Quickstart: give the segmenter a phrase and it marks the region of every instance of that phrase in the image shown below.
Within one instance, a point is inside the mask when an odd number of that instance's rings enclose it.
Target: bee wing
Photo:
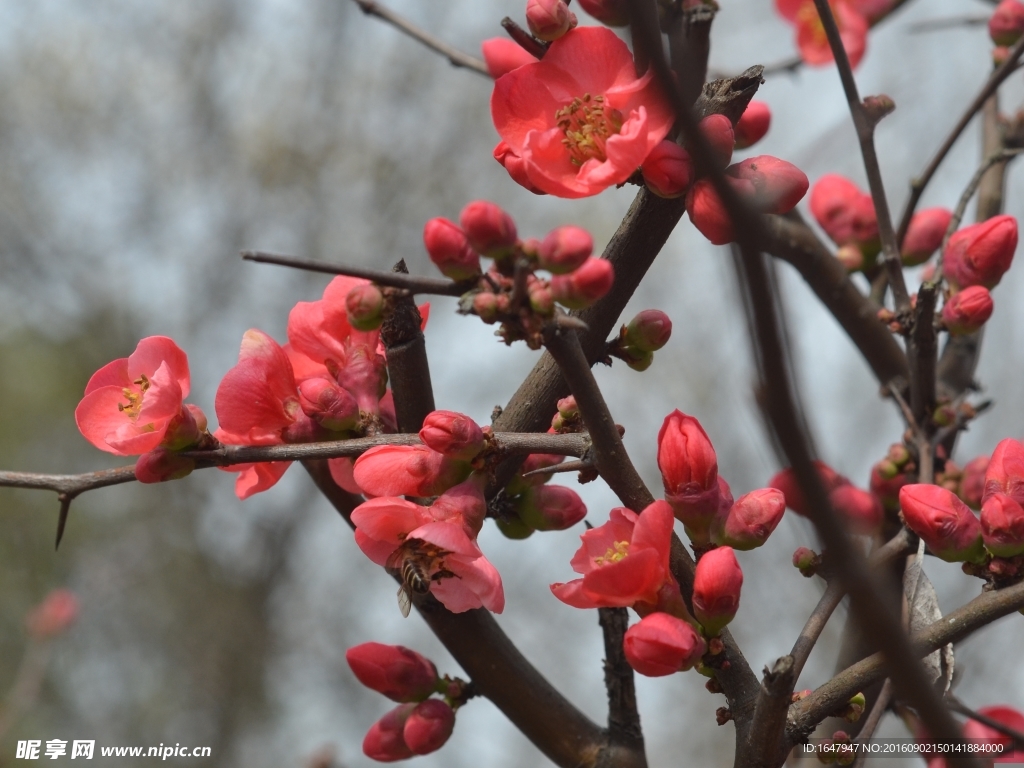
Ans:
[[[384,567],[389,571],[401,571],[404,554],[403,549],[400,547],[394,551],[387,559]]]
[[[407,618],[410,614],[412,605],[411,596],[409,590],[405,584],[402,584],[399,589],[397,595],[399,607],[404,618]]]

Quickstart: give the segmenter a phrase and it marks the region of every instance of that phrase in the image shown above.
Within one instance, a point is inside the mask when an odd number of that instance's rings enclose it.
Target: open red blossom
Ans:
[[[492,118],[498,133],[510,152],[521,159],[528,181],[546,193],[569,198],[587,197],[628,179],[656,145],[666,136],[674,120],[673,111],[661,91],[652,69],[638,79],[631,54],[623,41],[608,29],[592,27],[575,28],[553,42],[542,60],[514,69],[496,81],[491,101]]]
[[[346,660],[355,675],[363,685],[398,702],[422,701],[434,692],[439,679],[435,665],[421,654],[404,647],[367,642],[346,650]]]
[[[190,378],[186,355],[169,337],[153,336],[141,340],[131,356],[112,361],[95,372],[87,384],[84,396],[75,411],[76,422],[82,435],[97,448],[121,456],[143,454],[176,437],[175,423],[188,416],[181,401],[189,394]]]
[[[984,476],[984,488],[981,501],[983,502],[995,493],[1004,493],[1024,506],[1024,444],[1010,437],[1001,441],[996,447],[985,469]]]
[[[623,647],[628,663],[638,673],[651,677],[664,676],[689,669],[700,660],[706,650],[706,643],[688,622],[663,612],[655,612],[646,616],[638,623],[629,628],[624,636]]]
[[[425,446],[385,446],[373,447],[357,459],[354,468],[354,479],[363,492],[373,496],[397,496],[408,495],[422,497],[437,495],[466,479],[472,469],[468,463],[447,457]]]
[[[813,0],[776,0],[776,8],[782,16],[795,25],[797,37],[796,41],[801,58],[808,64],[818,66],[830,63],[834,58]],[[860,6],[866,0],[831,0],[830,5],[837,24],[842,42],[852,66],[856,68],[865,53],[869,23]],[[866,10],[877,14],[873,1]]]
[[[302,410],[290,360],[284,349],[265,333],[256,329],[251,329],[243,335],[238,364],[226,373],[219,386],[214,400],[220,426],[213,435],[223,443],[231,445],[274,445],[311,439],[315,425]],[[276,484],[291,462],[261,462],[223,467],[225,471],[240,472],[236,482],[236,495],[243,500]]]
[[[629,607],[638,602],[656,604],[663,585],[673,578],[669,569],[669,553],[673,524],[672,510],[665,501],[655,501],[638,515],[625,508],[613,508],[606,524],[581,534],[582,545],[571,560],[572,569],[584,577],[570,582],[551,584],[553,594],[568,605],[579,608],[612,607]]]
[[[984,557],[981,525],[974,513],[952,492],[939,486],[924,484],[911,484],[900,489],[900,505],[904,519],[911,530],[923,539],[936,556],[948,562],[977,561]]]
[[[694,578],[693,597],[694,614],[708,635],[715,636],[733,619],[738,609],[743,575],[732,548],[726,546],[717,548],[703,554],[697,564]]]

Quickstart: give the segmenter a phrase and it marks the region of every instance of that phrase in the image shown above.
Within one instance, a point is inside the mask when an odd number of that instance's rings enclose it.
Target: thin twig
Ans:
[[[408,36],[418,41],[428,48],[444,56],[453,66],[468,69],[489,78],[491,77],[489,70],[484,62],[449,45],[387,8],[372,0],[353,0],[365,14],[375,16],[390,24]]]
[[[892,695],[892,683],[891,678],[887,678],[868,716],[861,727],[856,743],[861,747],[857,750],[857,755],[851,768],[862,768],[867,758],[868,753],[863,747],[872,737],[888,708]]]
[[[388,272],[285,255],[258,251],[244,251],[240,253],[244,260],[336,275],[343,275],[367,279],[379,285],[405,289],[414,294],[428,294],[448,296],[460,296],[472,287],[472,283],[458,282],[446,279],[414,276],[396,272]]]
[[[928,184],[952,147],[977,112],[981,110],[987,100],[1010,74],[1015,70],[1017,62],[1024,53],[1024,36],[1011,50],[1007,58],[990,76],[979,92],[970,104],[920,176],[911,181],[909,197],[905,205],[897,233],[897,242],[902,244],[919,200]]]
[[[523,478],[535,476],[551,475],[559,473],[578,472],[595,469],[595,463],[591,460],[576,460],[546,467],[538,468],[522,474]]]
[[[820,18],[834,56],[857,134],[876,214],[883,251],[883,258],[898,312],[904,312],[911,306],[903,275],[898,242],[893,228],[874,143],[874,129],[878,119],[870,117],[859,96],[852,69],[828,0],[814,0]]]
[[[793,681],[795,685],[809,656],[832,614],[844,597],[846,592],[839,580],[834,578],[829,581],[825,590],[806,622],[790,653],[794,666],[794,676]]]

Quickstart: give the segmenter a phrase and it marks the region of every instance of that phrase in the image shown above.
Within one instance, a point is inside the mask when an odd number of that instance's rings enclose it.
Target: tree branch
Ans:
[[[624,608],[598,608],[599,622],[603,633],[605,653],[604,671],[606,688],[609,702],[608,725],[609,744],[644,755],[644,742],[636,698],[633,670],[626,659],[622,643],[628,626],[628,611]]]
[[[771,670],[764,668],[764,676],[755,706],[745,754],[743,750],[737,750],[734,765],[738,768],[775,768],[784,761],[783,743],[788,709],[791,703],[791,696],[798,673],[792,656],[784,656],[777,660]]]
[[[353,0],[365,14],[375,16],[381,19],[430,49],[444,56],[453,66],[470,70],[489,78],[491,77],[485,62],[462,52],[437,38],[413,24],[396,13],[381,5],[373,0]]]
[[[426,416],[435,409],[424,336],[421,329],[422,317],[411,295],[395,297],[381,329],[381,340],[385,347],[388,375],[393,395],[399,430],[404,433],[415,433],[419,431]],[[396,264],[393,271],[397,274],[408,274],[404,258]]]

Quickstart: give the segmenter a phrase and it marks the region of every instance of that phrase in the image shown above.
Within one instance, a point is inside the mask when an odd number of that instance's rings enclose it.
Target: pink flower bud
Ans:
[[[161,448],[157,448],[140,456],[136,463],[134,470],[136,478],[141,483],[149,484],[181,479],[189,475],[195,468],[196,463],[194,459],[183,457],[172,451]]]
[[[884,511],[881,502],[874,494],[856,487],[851,484],[836,487],[829,495],[829,502],[833,509],[844,517],[851,531],[856,534],[869,535],[878,532],[884,519]]]
[[[923,263],[928,260],[941,244],[952,217],[952,212],[945,208],[937,207],[916,212],[912,218],[902,245],[901,259],[904,266],[915,266]]]
[[[474,313],[478,315],[484,322],[489,324],[496,322],[500,314],[497,294],[487,291],[481,291],[473,296],[472,308]]]
[[[486,201],[474,201],[465,206],[460,213],[460,223],[471,248],[480,253],[495,259],[511,253],[517,241],[517,232],[515,224],[511,217],[496,204]]]
[[[985,471],[982,503],[995,493],[1005,493],[1024,506],[1024,443],[1008,438],[998,444]]]
[[[900,503],[904,519],[911,530],[923,539],[936,556],[948,562],[968,561],[975,562],[984,557],[981,525],[971,510],[949,490],[934,485],[910,484],[900,490]]]
[[[632,319],[626,327],[625,339],[629,345],[643,351],[653,352],[663,348],[670,338],[672,327],[671,321],[667,314],[659,310],[650,309],[641,311]]]
[[[366,734],[362,745],[364,754],[374,760],[381,762],[391,762],[407,759],[415,755],[404,741],[403,729],[411,713],[419,705],[411,703],[401,705],[390,711],[374,724]]]
[[[799,515],[808,516],[809,510],[792,468],[786,468],[771,478],[768,485],[783,492],[787,506]],[[817,460],[813,462],[826,493],[830,493],[837,487],[849,484],[849,481],[823,462]]]
[[[801,547],[794,551],[792,558],[792,563],[801,573],[805,578],[809,578],[815,575],[821,564],[821,557],[807,547]]]
[[[570,395],[557,401],[556,406],[557,413],[565,419],[574,419],[580,416],[578,404],[574,396]]]
[[[450,705],[439,699],[429,699],[416,706],[406,721],[403,732],[404,741],[415,755],[424,755],[440,749],[452,734],[455,723],[455,713]]]
[[[551,478],[551,474],[540,474],[523,477],[526,473],[539,469],[556,465],[564,460],[564,456],[548,454],[530,454],[525,460],[516,476],[506,486],[505,491],[507,496],[514,497],[524,492],[529,488],[547,483]]]
[[[472,461],[484,448],[484,434],[480,427],[469,417],[456,412],[441,410],[435,410],[426,416],[419,434],[421,441],[433,450],[450,458],[462,461]]]
[[[861,191],[851,180],[836,174],[827,174],[815,183],[810,196],[810,208],[813,216],[829,237],[838,245],[844,245],[848,243],[863,244],[872,243],[878,239],[877,220],[871,196]]]
[[[717,548],[705,553],[698,561],[694,578],[693,597],[694,614],[709,636],[716,636],[734,617],[738,609],[743,575],[732,548],[727,546]]]
[[[424,445],[412,446],[389,446],[385,445],[372,448],[357,459],[354,466],[353,474],[355,481],[365,493],[375,496],[395,496],[408,495],[420,497],[436,496],[464,481],[472,471],[469,464],[446,457]]]
[[[628,0],[577,0],[584,11],[605,25],[615,27],[625,26],[629,24]]]
[[[769,106],[763,102],[752,99],[735,126],[736,149],[744,149],[750,147],[765,136],[770,127],[771,113]]]
[[[554,485],[540,485],[527,490],[516,499],[515,508],[522,521],[532,529],[543,531],[565,530],[579,522],[587,515],[587,508],[577,493],[570,488]]]
[[[593,239],[587,231],[579,227],[569,225],[559,227],[551,231],[540,244],[537,250],[539,267],[557,275],[568,274],[581,267],[593,251]]]
[[[994,308],[994,304],[990,292],[984,287],[975,285],[967,288],[951,296],[944,305],[942,311],[942,319],[948,331],[955,335],[965,335],[977,332],[990,318]]]
[[[623,640],[623,648],[628,662],[635,671],[648,677],[659,677],[690,669],[699,661],[706,651],[706,643],[689,623],[681,619],[663,612],[655,612],[649,614],[627,630]]]
[[[346,311],[349,322],[358,331],[371,331],[379,328],[383,320],[384,304],[384,296],[380,289],[372,283],[363,283],[352,288],[346,297]]]
[[[711,442],[697,419],[676,410],[665,419],[659,433],[657,461],[661,472],[667,501],[671,504],[676,517],[684,523],[691,538],[696,543],[707,543],[710,524],[718,511],[720,498],[717,457]]]
[[[305,379],[298,384],[299,402],[304,413],[319,424],[327,429],[338,431],[354,429],[359,421],[359,406],[354,397],[345,389],[336,385],[332,379],[325,376],[318,376]]]
[[[985,476],[990,460],[988,456],[979,456],[967,463],[963,469],[958,494],[961,499],[973,509],[981,509],[985,483]]]
[[[526,15],[528,26],[532,34],[539,39],[548,42],[553,41],[563,36],[574,25],[575,18],[563,0],[528,0],[526,8]]]
[[[685,194],[693,179],[693,164],[689,153],[682,147],[673,141],[663,140],[651,150],[641,166],[641,171],[647,187],[655,194],[664,198],[676,198]]]
[[[553,315],[555,302],[549,286],[547,282],[534,278],[528,282],[527,291],[530,307],[534,313],[544,317],[549,317]]]
[[[870,481],[870,490],[880,501],[884,510],[895,513],[899,508],[899,490],[908,483],[907,475],[901,472],[899,468],[888,459],[884,459],[873,466]]]
[[[996,8],[988,24],[989,35],[997,46],[1012,46],[1019,40],[1024,31],[1024,4],[1016,0],[1003,0]]]
[[[495,80],[518,67],[539,61],[535,57],[509,38],[508,37],[485,39],[480,46],[489,72]]]
[[[724,168],[729,164],[735,143],[735,136],[732,124],[727,116],[720,114],[711,114],[700,121],[699,127],[711,148],[714,161],[720,168]]]
[[[980,519],[982,534],[985,545],[994,556],[1008,558],[1024,553],[1024,508],[1008,495],[997,493],[990,496],[983,504]]]
[[[760,213],[779,214],[789,213],[808,191],[809,182],[806,175],[795,165],[769,155],[763,155],[746,159],[729,167],[725,172],[731,177],[750,182],[755,190],[753,194],[742,194],[748,203]]]
[[[1003,275],[1010,268],[1018,240],[1018,231],[1016,219],[1009,215],[999,215],[980,223],[968,226],[954,233],[948,242],[943,257],[943,271],[950,284],[961,289],[971,286],[980,285],[990,289],[999,283]]]
[[[74,593],[66,589],[58,589],[49,593],[43,601],[29,613],[26,619],[26,626],[29,633],[36,639],[47,639],[63,633],[76,621],[79,611],[78,601]]]
[[[724,516],[716,516],[711,532],[711,539],[714,544],[730,546],[736,550],[747,551],[763,545],[782,519],[786,507],[785,498],[782,492],[773,488],[764,488],[743,495],[735,502]]]
[[[428,221],[424,228],[424,244],[431,260],[445,276],[458,281],[471,279],[479,276],[481,272],[479,256],[470,246],[465,233],[451,221],[440,217],[436,217]]]
[[[347,649],[346,660],[358,680],[365,686],[398,702],[422,702],[435,691],[439,678],[434,664],[418,653],[402,646],[395,646],[369,642]]]
[[[520,155],[514,152],[512,148],[504,141],[500,141],[493,151],[494,159],[505,168],[512,180],[534,194],[541,195],[547,194],[532,183],[527,173],[525,163]],[[515,48],[520,47],[508,40]]]
[[[551,293],[557,302],[570,309],[581,309],[592,305],[610,290],[614,281],[614,271],[611,263],[603,258],[590,257],[579,268],[567,275],[555,275],[550,282]]]
[[[724,205],[715,191],[712,181],[708,178],[702,178],[693,183],[686,196],[685,207],[692,223],[712,244],[720,245],[734,241],[734,233],[731,219]],[[748,185],[749,192],[753,190],[752,185]]]

